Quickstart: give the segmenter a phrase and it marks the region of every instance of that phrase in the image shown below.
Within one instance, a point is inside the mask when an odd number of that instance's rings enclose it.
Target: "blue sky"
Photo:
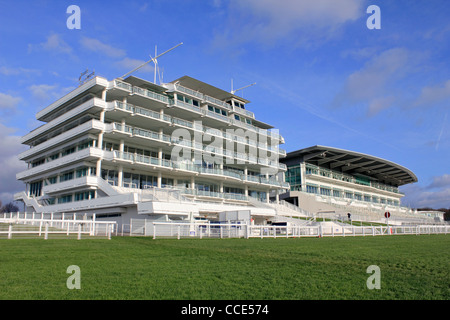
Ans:
[[[315,145],[331,146],[369,154],[390,160],[409,168],[418,176],[420,182],[400,188],[406,195],[402,204],[417,207],[450,208],[450,2],[443,0],[367,0],[282,0],[228,0],[80,1],[19,1],[0,1],[0,185],[0,201],[11,201],[12,194],[23,189],[23,185],[15,180],[15,174],[25,166],[17,160],[17,154],[27,148],[20,145],[20,137],[40,124],[35,117],[36,112],[78,86],[78,76],[87,68],[109,79],[121,76],[152,56],[157,44],[159,53],[183,42],[181,46],[158,60],[165,82],[187,75],[230,91],[232,78],[236,89],[255,82],[257,84],[238,93],[253,102],[247,106],[259,119],[275,126],[286,139],[284,147],[288,152]],[[365,12],[369,5],[378,5],[381,10],[381,30],[369,30],[365,22],[371,15]],[[81,30],[67,29],[67,7],[73,4],[81,8]],[[153,80],[153,69],[151,64],[135,74],[140,77]]]

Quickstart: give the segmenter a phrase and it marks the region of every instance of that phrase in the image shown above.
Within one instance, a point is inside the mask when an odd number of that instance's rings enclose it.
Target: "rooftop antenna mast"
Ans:
[[[182,42],[177,45],[173,47],[158,55],[157,54],[156,49],[157,51],[157,47],[155,45],[155,56],[153,59],[150,54],[151,59],[142,64],[129,72],[123,75],[121,78],[124,78],[137,70],[141,68],[149,63],[153,61],[155,65],[154,76],[154,83],[156,84],[157,63],[157,59],[163,55],[173,50],[179,46],[183,44],[183,42]]]
[[[237,91],[242,90],[248,87],[250,87],[256,84],[257,83],[253,83],[240,88],[239,89],[233,90],[233,79],[231,82],[231,93],[234,95]]]

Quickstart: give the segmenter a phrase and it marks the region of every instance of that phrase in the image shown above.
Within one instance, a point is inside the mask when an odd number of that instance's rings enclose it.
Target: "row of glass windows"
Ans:
[[[290,184],[291,188],[291,190],[293,190],[292,188],[301,184],[301,169],[299,165],[295,166],[289,166],[285,174],[285,181]]]
[[[124,172],[123,175],[123,187],[145,189],[152,187],[156,187],[158,178],[154,176]],[[161,180],[161,187],[174,187],[178,189],[191,189],[191,179],[178,179],[175,185],[174,179],[162,177]],[[204,181],[196,181],[194,186],[197,191],[212,192],[220,192],[220,185]],[[118,186],[118,172],[115,170],[102,169],[102,178],[112,185]],[[235,187],[223,186],[223,193],[240,194],[245,195],[245,189]],[[265,201],[266,193],[252,190],[248,191],[248,195]]]
[[[56,175],[49,177],[45,180],[45,185],[59,183],[57,182],[62,182],[71,180],[89,175],[94,176],[96,175],[96,168],[94,167],[88,167],[84,166],[73,170],[64,172],[58,175]]]
[[[351,191],[347,190],[332,189],[328,187],[321,187],[313,185],[307,184],[306,188],[306,192],[309,193],[318,194],[326,196],[331,196],[337,198],[342,198],[368,202],[386,204],[395,205],[399,205],[399,200],[394,200],[387,198],[378,197]]]
[[[49,205],[50,204],[54,204],[56,199],[58,204],[68,203],[71,202],[76,201],[74,202],[94,199],[95,197],[95,190],[88,190],[90,191],[76,192],[78,193],[64,195],[57,198],[52,198],[48,200]]]
[[[93,140],[89,139],[70,146],[58,151],[58,152],[54,153],[47,157],[36,160],[31,163],[31,167],[35,167],[43,164],[47,162],[49,162],[76,152],[76,151],[80,151],[84,149],[89,147],[93,147],[95,144],[95,140]]]

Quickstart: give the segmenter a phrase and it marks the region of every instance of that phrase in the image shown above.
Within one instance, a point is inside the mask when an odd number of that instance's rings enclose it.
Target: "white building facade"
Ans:
[[[280,161],[287,165],[285,176],[286,182],[290,184],[290,190],[280,197],[309,211],[317,213],[321,212],[347,214],[361,217],[382,218],[387,212],[394,217],[417,217],[415,210],[402,206],[401,198],[405,195],[398,190],[400,186],[419,181],[414,173],[408,169],[391,161],[362,153],[324,146],[314,146],[291,152]]]
[[[25,191],[15,194],[15,199],[23,202],[27,212],[81,213],[94,214],[100,218],[126,223],[132,218],[145,218],[157,220],[192,220],[198,218],[217,219],[219,212],[242,210],[250,210],[254,221],[262,223],[271,216],[283,214],[292,215],[293,211],[283,212],[279,205],[269,203],[269,194],[281,194],[290,187],[282,178],[287,166],[277,160],[287,155],[278,145],[285,143],[283,137],[271,126],[256,119],[254,113],[245,108],[249,101],[201,81],[185,76],[170,83],[156,84],[130,75],[127,79],[109,79],[94,77],[36,114],[36,118],[45,123],[23,137],[21,143],[31,146],[18,157],[28,164],[28,169],[17,174],[17,179],[25,183]]]

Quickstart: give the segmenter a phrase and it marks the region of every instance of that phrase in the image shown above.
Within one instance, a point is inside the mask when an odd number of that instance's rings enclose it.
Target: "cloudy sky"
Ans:
[[[80,73],[88,69],[109,79],[121,76],[153,55],[157,46],[158,54],[183,41],[182,45],[159,60],[162,81],[169,82],[185,74],[229,91],[232,79],[235,89],[256,82],[256,85],[238,92],[253,103],[247,106],[259,119],[275,126],[286,139],[285,150],[290,151],[315,145],[331,146],[374,155],[400,164],[410,169],[418,176],[420,182],[400,188],[406,195],[402,204],[414,207],[450,207],[450,2],[443,0],[208,0],[100,1],[62,0],[0,1],[0,201],[10,201],[14,193],[23,189],[22,183],[15,181],[15,173],[25,168],[16,158],[27,146],[20,146],[20,137],[39,125],[35,113],[77,86]],[[371,5],[378,5],[381,12],[381,29],[368,29],[366,22],[371,16],[366,9]],[[69,29],[67,8],[73,4],[80,7],[81,29]],[[153,66],[149,64],[135,75],[153,80]]]

